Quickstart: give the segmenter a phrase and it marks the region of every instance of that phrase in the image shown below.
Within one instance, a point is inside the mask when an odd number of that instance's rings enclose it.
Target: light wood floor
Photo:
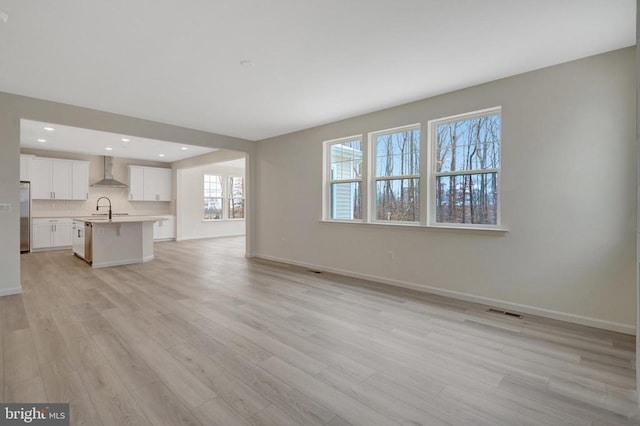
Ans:
[[[528,316],[518,319],[486,312],[486,307],[357,280],[244,258],[242,238],[156,243],[156,260],[147,264],[93,270],[66,251],[21,255],[24,294],[0,298],[2,344],[0,400],[7,402],[71,402],[72,424],[103,425],[399,425],[618,425],[639,424],[635,390],[634,337]]]

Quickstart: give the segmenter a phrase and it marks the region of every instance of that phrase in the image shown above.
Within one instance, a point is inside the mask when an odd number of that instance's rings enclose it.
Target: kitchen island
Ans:
[[[166,219],[149,216],[123,216],[110,219],[106,217],[74,218],[73,250],[75,255],[87,261],[93,268],[97,268],[146,262],[154,259],[153,246],[153,223]]]

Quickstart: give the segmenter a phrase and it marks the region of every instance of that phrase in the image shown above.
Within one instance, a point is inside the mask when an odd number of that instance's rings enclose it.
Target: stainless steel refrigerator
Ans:
[[[26,253],[30,252],[30,223],[31,219],[30,214],[31,203],[30,182],[21,181],[20,184],[20,253]]]

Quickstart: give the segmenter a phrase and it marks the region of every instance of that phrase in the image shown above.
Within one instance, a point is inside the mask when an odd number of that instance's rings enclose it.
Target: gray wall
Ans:
[[[256,147],[257,212],[255,255],[261,257],[398,284],[533,313],[633,333],[636,327],[635,244],[635,48],[627,48],[497,81],[367,115],[259,142]],[[322,222],[322,141],[420,122],[425,140],[427,120],[502,105],[502,219],[509,233],[483,232]]]
[[[640,0],[637,0],[636,7],[636,37],[637,41],[636,48],[636,62],[635,66],[636,88],[636,145],[637,149],[636,174],[637,191],[636,192],[636,201],[637,205],[636,212],[637,216],[636,237],[637,250],[636,289],[637,293],[636,308],[636,336],[640,336],[640,215],[637,214],[640,209]],[[640,339],[636,338],[636,372],[640,371],[640,343]],[[636,389],[640,391],[640,374],[636,374],[637,382]]]
[[[5,203],[11,205],[11,211],[7,213],[0,212],[0,285],[0,295],[12,294],[20,292],[19,226],[19,195],[18,191],[19,171],[19,152],[20,122],[21,118],[117,133],[194,145],[242,151],[249,154],[249,165],[253,160],[254,142],[170,125],[83,108],[25,97],[0,92],[0,204]],[[247,227],[252,230],[251,220],[253,207],[250,201],[247,206]],[[248,173],[247,197],[250,197],[253,177]],[[248,250],[252,242],[247,238]]]

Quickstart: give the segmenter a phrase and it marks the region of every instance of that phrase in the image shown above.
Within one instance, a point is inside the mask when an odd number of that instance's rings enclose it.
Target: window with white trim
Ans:
[[[328,176],[327,196],[328,206],[325,206],[325,217],[338,220],[362,220],[362,198],[363,182],[362,172],[363,158],[362,141],[361,137],[351,137],[338,140],[325,142],[325,164]]]
[[[223,177],[219,175],[204,174],[204,220],[219,220],[223,219]]]
[[[323,219],[383,224],[397,224],[497,230],[505,231],[500,222],[501,118],[501,107],[487,109],[429,121],[428,126],[428,148],[421,152],[421,124],[416,124],[369,133],[366,145],[360,135],[324,142],[325,188],[323,198]]]
[[[370,142],[373,147],[374,169],[373,188],[375,188],[374,207],[374,217],[376,221],[420,222],[420,200],[419,196],[420,174],[420,127],[418,125],[370,134]]]
[[[244,179],[241,177],[229,176],[229,184],[228,195],[229,199],[228,204],[228,219],[244,219],[244,207],[245,203],[244,194]]]
[[[500,136],[501,132],[501,108],[492,109],[429,121],[431,151],[432,155],[430,169],[429,223],[433,225],[452,224],[499,225]]]

